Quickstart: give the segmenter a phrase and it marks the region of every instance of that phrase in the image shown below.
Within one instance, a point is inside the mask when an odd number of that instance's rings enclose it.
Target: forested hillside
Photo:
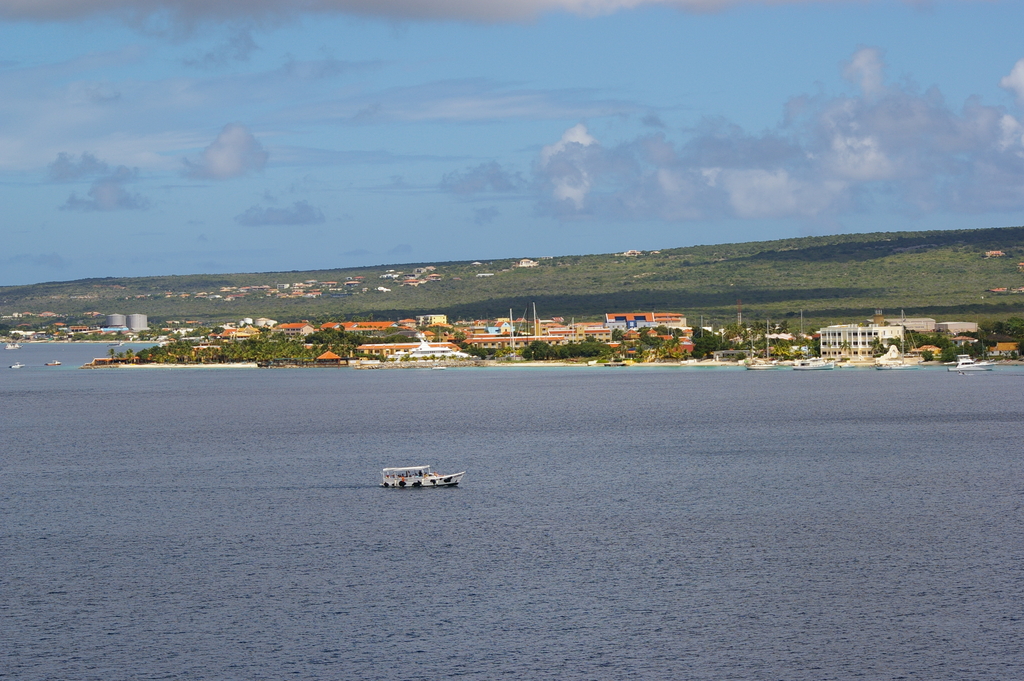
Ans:
[[[356,318],[396,319],[426,313],[444,313],[457,320],[523,313],[534,302],[541,316],[596,318],[606,311],[627,310],[679,311],[696,323],[699,316],[723,322],[734,319],[740,303],[746,318],[795,318],[802,312],[810,324],[861,320],[877,307],[896,315],[978,319],[1022,314],[1024,294],[1012,291],[1024,286],[1024,227],[994,229],[858,234],[668,249],[640,254],[572,255],[547,258],[524,252],[537,266],[517,267],[518,260],[397,264],[336,270],[94,279],[0,288],[0,314],[51,312],[74,320],[90,312],[147,314],[152,320],[189,319],[213,322],[265,316],[281,321]]]

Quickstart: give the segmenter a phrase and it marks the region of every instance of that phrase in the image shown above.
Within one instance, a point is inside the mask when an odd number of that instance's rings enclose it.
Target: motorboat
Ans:
[[[745,368],[748,370],[770,370],[783,368],[783,366],[775,362],[757,361],[753,361],[745,364]]]
[[[11,342],[6,344],[5,349],[10,350],[14,350],[19,349],[22,347],[19,343],[15,342]]]
[[[826,361],[819,357],[811,357],[811,358],[796,360],[793,365],[793,370],[831,370],[835,368],[835,363],[831,361]]]
[[[61,362],[57,360],[54,360],[46,363],[45,366],[60,366]]]
[[[977,361],[968,355],[958,355],[955,366],[951,366],[947,368],[948,371],[962,373],[966,372],[991,371],[995,365],[993,362],[987,360]]]
[[[388,468],[382,469],[382,487],[395,488],[449,487],[458,485],[466,471],[453,474],[441,474],[433,472],[429,466],[415,466]]]
[[[11,364],[9,368],[13,369],[17,369],[22,368],[26,365],[20,362],[16,362],[15,364]]]

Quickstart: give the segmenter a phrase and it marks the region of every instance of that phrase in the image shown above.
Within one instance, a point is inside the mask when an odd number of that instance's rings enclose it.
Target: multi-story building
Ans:
[[[928,333],[932,333],[936,331],[936,320],[932,318],[891,318],[884,321],[890,325],[898,325],[902,326],[907,330],[913,332]]]
[[[892,325],[888,326],[873,324],[865,325],[847,324],[823,327],[820,332],[821,346],[821,357],[825,359],[837,359],[841,357],[848,357],[854,359],[867,359],[873,356],[872,348],[876,340],[885,341],[902,339],[904,335],[904,327],[900,325]]]
[[[654,327],[658,325],[653,312],[633,313],[606,313],[605,318],[605,326],[610,329],[619,329],[623,330],[637,328]]]
[[[417,326],[423,327],[427,327],[435,325],[448,325],[448,320],[447,315],[441,314],[427,314],[425,315],[417,315],[416,320]]]

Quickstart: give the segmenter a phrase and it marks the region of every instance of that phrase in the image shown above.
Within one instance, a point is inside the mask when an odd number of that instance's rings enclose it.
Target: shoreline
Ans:
[[[169,363],[125,364],[114,363],[97,365],[92,363],[81,366],[80,369],[251,369],[259,368],[255,362],[243,362],[241,363],[235,363],[203,364],[199,363],[191,364]]]

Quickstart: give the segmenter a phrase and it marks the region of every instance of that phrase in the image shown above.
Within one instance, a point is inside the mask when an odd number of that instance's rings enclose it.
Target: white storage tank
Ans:
[[[109,328],[114,327],[126,327],[126,319],[125,315],[119,314],[111,314],[106,316],[106,321],[105,326]]]
[[[127,316],[127,326],[129,330],[134,332],[148,330],[148,319],[146,315],[142,314],[132,314]]]

